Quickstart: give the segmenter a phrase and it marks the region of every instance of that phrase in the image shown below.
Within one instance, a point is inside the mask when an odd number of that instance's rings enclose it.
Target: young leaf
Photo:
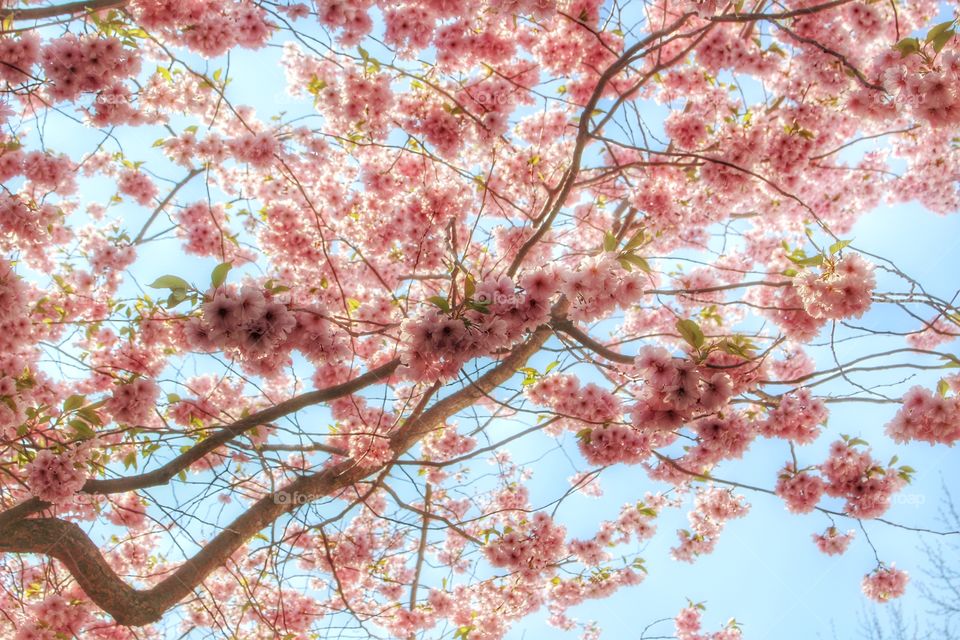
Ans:
[[[939,54],[949,41],[956,35],[956,31],[951,28],[940,32],[932,38],[928,35],[928,39],[935,52]]]
[[[829,253],[832,255],[837,253],[843,249],[851,244],[852,240],[845,240],[836,242],[830,245],[829,249]]]
[[[920,45],[917,38],[904,38],[895,44],[894,48],[899,51],[902,57],[906,57],[912,53],[916,53],[920,51]]]
[[[69,426],[74,432],[74,438],[82,440],[88,440],[93,438],[97,435],[92,428],[87,423],[78,419],[70,421]]]
[[[938,392],[941,397],[946,397],[950,389],[949,383],[945,379],[942,379],[938,381],[937,389]]]
[[[703,345],[705,340],[704,334],[697,323],[688,319],[681,319],[676,323],[676,327],[682,338],[689,344],[696,349],[700,349]]]
[[[450,307],[448,302],[445,297],[439,296],[430,296],[427,300],[439,308],[446,313],[450,311]]]
[[[624,254],[622,259],[638,268],[646,273],[650,273],[651,269],[649,263],[643,257],[632,254]]]
[[[951,20],[949,21],[943,22],[936,25],[930,29],[926,37],[926,42],[932,42],[944,34],[954,30],[953,27],[955,21]]]
[[[225,262],[217,265],[213,270],[211,276],[211,283],[214,288],[218,288],[225,282],[228,274],[232,266],[232,262]]]
[[[609,252],[615,251],[618,245],[618,240],[616,236],[608,230],[604,236],[604,241],[603,245],[604,251]]]
[[[84,395],[75,394],[68,397],[63,404],[63,412],[69,412],[78,409],[84,405],[86,400]]]
[[[158,278],[152,283],[147,286],[157,289],[185,290],[190,287],[189,283],[181,278],[171,275],[165,275]]]

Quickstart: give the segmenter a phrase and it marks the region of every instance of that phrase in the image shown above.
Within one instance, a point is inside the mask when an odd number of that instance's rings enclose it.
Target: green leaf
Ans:
[[[941,354],[940,358],[947,361],[947,364],[943,365],[943,368],[960,368],[960,358],[952,354]]]
[[[617,238],[614,234],[609,231],[605,233],[603,245],[604,251],[610,252],[615,251],[619,243]]]
[[[894,48],[899,51],[902,57],[906,57],[906,56],[920,51],[920,44],[917,38],[904,38],[895,44]]]
[[[81,408],[85,404],[86,400],[85,395],[75,394],[68,397],[63,404],[63,412],[69,412]]]
[[[315,96],[328,86],[327,82],[314,76],[313,77],[307,86],[307,88],[309,93]]]
[[[737,335],[734,340],[728,339],[722,340],[718,345],[720,349],[726,353],[749,360],[753,358],[753,351],[755,347],[749,340]]]
[[[698,324],[692,320],[687,319],[683,319],[676,322],[676,327],[681,336],[685,341],[696,349],[699,349],[703,346],[705,339],[704,335]]]
[[[439,308],[446,313],[450,312],[450,307],[447,299],[441,296],[430,296],[427,300]]]
[[[646,234],[645,229],[641,228],[631,238],[624,247],[624,251],[630,252],[644,244],[646,239]]]
[[[472,299],[474,294],[476,290],[476,284],[475,280],[472,275],[468,274],[465,276],[464,289],[465,298]]]
[[[941,32],[931,39],[928,35],[928,40],[936,53],[940,53],[949,41],[956,35],[956,31],[953,29],[948,29]]]
[[[941,35],[945,33],[953,30],[954,21],[950,20],[936,25],[930,29],[926,37],[926,42],[932,42]]]
[[[941,397],[946,397],[950,389],[949,383],[944,379],[938,381],[937,390]]]
[[[87,440],[94,438],[96,436],[95,432],[85,421],[77,419],[69,422],[70,428],[74,430],[76,439]]]
[[[186,299],[186,291],[182,289],[173,289],[167,299],[166,305],[168,309],[172,309]]]
[[[102,402],[98,403],[81,408],[77,411],[77,415],[89,424],[96,426],[102,426],[102,420],[99,414],[95,411],[95,407],[100,406]]]
[[[489,303],[485,302],[481,303],[471,300],[466,303],[469,308],[480,313],[486,314],[490,313],[489,307]]]
[[[837,253],[843,249],[851,244],[852,240],[845,240],[836,242],[830,245],[829,249],[829,253],[832,255]]]
[[[798,257],[795,255],[788,255],[787,258],[793,263],[803,267],[812,266],[821,266],[824,260],[823,256],[819,254],[811,257]]]
[[[190,287],[189,283],[181,278],[171,275],[165,275],[158,278],[148,286],[157,289],[183,290],[184,291]]]
[[[214,288],[220,287],[226,280],[228,274],[232,267],[232,262],[225,262],[217,265],[213,270],[211,276],[211,283]]]
[[[624,254],[622,259],[635,266],[646,273],[651,273],[651,268],[647,260],[640,256],[632,254]]]

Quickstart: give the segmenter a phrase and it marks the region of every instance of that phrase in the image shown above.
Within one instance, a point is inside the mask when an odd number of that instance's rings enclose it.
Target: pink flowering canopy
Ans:
[[[729,521],[750,518],[750,496],[776,496],[787,519],[809,512],[823,517],[804,553],[838,555],[869,541],[864,522],[911,527],[883,516],[918,471],[875,450],[921,442],[947,450],[960,436],[960,360],[946,348],[960,333],[957,298],[943,297],[851,234],[859,219],[880,206],[911,202],[942,216],[959,210],[960,50],[956,2],[828,0],[405,0],[92,0],[59,3],[0,1],[0,586],[0,637],[26,640],[197,637],[307,640],[342,631],[372,637],[496,640],[535,613],[556,627],[597,638],[601,628],[575,615],[577,605],[663,576],[646,566],[642,548],[653,538],[669,539],[672,559],[692,564],[716,548]],[[878,546],[862,569],[863,596],[885,603],[910,589],[894,549]],[[741,638],[740,626],[702,623],[702,604],[679,605],[669,615],[680,640]],[[867,427],[827,421],[836,403],[889,404],[888,423],[871,426],[872,441],[852,436]],[[779,470],[749,484],[725,472],[764,441]],[[574,495],[602,496],[603,478],[630,478],[631,501],[571,510]],[[546,452],[560,450],[570,482],[535,484],[555,464]],[[657,527],[677,509],[689,519],[686,528]]]

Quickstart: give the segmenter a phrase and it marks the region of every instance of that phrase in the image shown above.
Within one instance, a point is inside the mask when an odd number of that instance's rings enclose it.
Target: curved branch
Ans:
[[[331,495],[383,469],[386,465],[375,467],[364,466],[351,458],[329,466],[319,473],[301,477],[274,493],[263,497],[227,526],[204,547],[156,586],[143,590],[134,589],[113,571],[96,546],[78,525],[55,518],[23,519],[0,527],[0,552],[44,554],[59,559],[92,601],[122,625],[141,626],[159,620],[166,611],[184,598],[249,539],[283,515],[297,509],[302,500],[278,500],[280,494],[304,496],[309,501]],[[431,407],[405,423],[389,440],[395,457],[402,454],[451,415],[468,406],[506,381],[535,353],[545,344],[551,334],[550,326],[544,325],[533,332],[527,340],[514,347],[496,366],[468,386],[438,401]],[[216,434],[226,441],[236,434],[237,424],[242,422],[247,429],[319,401],[317,397],[330,391],[324,390],[304,394],[238,422]],[[365,375],[368,379],[392,370],[399,364],[395,361]],[[155,472],[134,478],[149,477],[151,482],[166,477],[166,465]],[[126,486],[128,479],[100,481],[110,487]],[[567,303],[561,300],[555,307],[554,313],[563,313]],[[198,443],[195,449],[213,438]]]
[[[224,445],[239,435],[256,427],[276,420],[306,407],[354,393],[389,376],[399,365],[399,359],[394,359],[386,364],[369,371],[346,383],[302,394],[245,417],[223,428],[212,436],[198,442],[189,449],[156,469],[141,474],[111,479],[89,479],[80,490],[84,493],[101,495],[125,492],[163,485],[217,448]],[[53,505],[36,498],[32,498],[0,513],[0,532],[6,524],[43,511]]]
[[[170,202],[180,189],[196,176],[203,172],[203,169],[193,168],[181,181],[175,184],[165,197],[155,208],[135,238],[132,242],[133,245],[141,244],[144,240],[144,236],[149,228],[162,211]]]
[[[597,84],[582,111],[578,125],[578,131],[569,165],[556,189],[552,191],[541,213],[536,220],[543,220],[528,240],[523,243],[506,272],[511,277],[516,274],[526,256],[539,241],[550,227],[564,205],[579,172],[583,154],[590,137],[591,117],[598,105],[608,84],[625,68],[630,65],[635,56],[649,45],[681,28],[693,14],[685,13],[670,25],[649,35],[626,50],[614,63],[610,65],[598,79]]]
[[[634,364],[635,357],[619,353],[612,350],[594,339],[585,332],[576,327],[573,322],[567,319],[553,319],[552,326],[556,329],[570,336],[582,345],[606,359],[612,362],[616,362],[624,364]]]
[[[212,436],[201,441],[157,469],[143,474],[116,479],[88,480],[82,489],[83,493],[102,494],[123,492],[161,485],[168,482],[180,472],[240,434],[261,425],[271,422],[307,407],[354,393],[391,375],[400,363],[397,358],[346,383],[305,393],[252,414],[225,427]]]
[[[43,7],[23,8],[10,8],[0,9],[0,19],[6,19],[10,17],[15,21],[24,20],[37,20],[61,16],[105,10],[125,6],[129,0],[80,0],[63,4]]]

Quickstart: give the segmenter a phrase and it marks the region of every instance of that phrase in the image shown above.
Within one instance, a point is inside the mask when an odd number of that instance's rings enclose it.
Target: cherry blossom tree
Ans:
[[[545,611],[554,626],[597,638],[600,629],[569,610],[649,579],[640,549],[653,536],[676,536],[673,558],[688,563],[714,550],[729,520],[749,517],[749,494],[776,494],[790,512],[825,515],[809,549],[835,555],[870,541],[856,532],[864,520],[911,528],[883,516],[916,471],[900,461],[882,459],[845,424],[826,424],[834,402],[890,404],[884,439],[948,447],[960,438],[960,359],[943,348],[960,334],[959,308],[849,234],[859,218],[881,205],[914,201],[943,216],[960,209],[958,3],[929,0],[642,0],[315,0],[82,0],[74,3],[0,2],[0,250],[0,636],[26,639],[167,637],[164,623],[225,638],[315,638],[339,628],[376,637],[498,639],[528,615]],[[570,535],[561,511],[573,493],[600,493],[603,474],[625,466],[637,480],[634,500],[585,513],[592,535]],[[758,438],[782,443],[783,469],[760,487],[724,474],[725,463],[744,458]],[[515,457],[520,446],[560,448],[580,471],[546,497],[531,484],[548,469]],[[878,548],[877,564],[863,567],[864,596],[887,603],[910,587],[891,550]],[[690,605],[674,617],[675,636],[683,640],[740,638],[738,624],[704,631],[700,605]],[[881,371],[892,385],[902,370],[934,372],[933,382],[903,388],[863,382],[860,374]],[[664,511],[687,508],[687,529],[657,532]],[[282,75],[285,96],[255,95]],[[832,442],[825,458],[809,446]]]

